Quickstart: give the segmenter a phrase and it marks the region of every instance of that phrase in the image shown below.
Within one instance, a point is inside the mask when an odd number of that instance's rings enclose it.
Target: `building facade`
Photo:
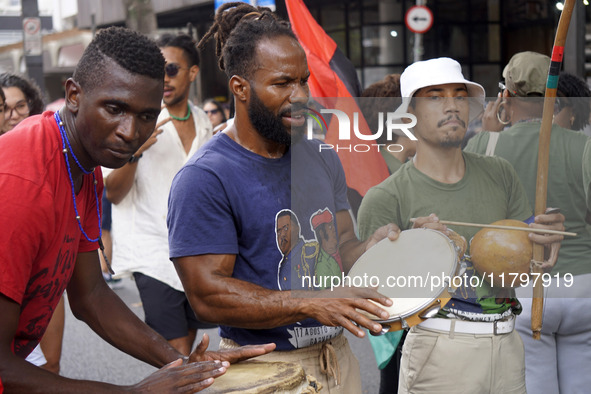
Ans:
[[[313,16],[338,45],[341,50],[354,64],[363,88],[391,73],[399,73],[419,56],[424,59],[443,56],[452,57],[461,63],[467,77],[482,84],[490,96],[496,96],[503,66],[515,52],[530,50],[550,54],[560,13],[555,0],[304,0]],[[202,37],[213,22],[214,0],[150,0],[158,27],[155,36],[162,32],[188,31],[188,25],[196,38]],[[77,0],[74,25],[79,29],[82,45],[88,41],[90,31],[112,25],[125,25],[126,18],[135,11],[126,8],[126,4],[133,4],[134,0]],[[577,4],[570,26],[565,55],[564,69],[585,78],[591,77],[591,63],[587,64],[587,52],[591,61],[591,46],[586,50],[586,36],[591,39],[591,33],[586,35],[586,26],[591,10],[580,0]],[[209,97],[228,100],[227,79],[218,68],[213,44],[209,43],[202,53],[201,72],[193,90],[197,102]],[[426,5],[433,12],[433,25],[425,34],[417,35],[405,27],[405,13],[419,2]],[[276,12],[287,19],[287,13],[284,0],[276,0]],[[59,73],[59,63],[54,61],[44,68],[50,72],[49,78]],[[0,70],[7,69],[6,50],[0,47]],[[60,8],[63,14],[71,25],[72,5]],[[18,52],[12,47],[11,60],[18,70]],[[70,48],[68,60],[75,59],[74,49]],[[418,56],[415,46],[417,39],[421,44]],[[45,56],[50,60],[60,58],[49,54]],[[71,34],[67,45],[73,45]],[[60,0],[70,3],[74,0]],[[14,2],[19,0],[0,0]]]

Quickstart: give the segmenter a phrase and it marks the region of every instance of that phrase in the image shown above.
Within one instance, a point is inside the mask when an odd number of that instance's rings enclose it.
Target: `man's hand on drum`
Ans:
[[[229,366],[229,362],[215,361],[205,361],[197,363],[184,364],[182,359],[180,358],[163,367],[135,385],[131,386],[129,391],[133,393],[144,393],[148,392],[161,393],[196,393],[210,386],[214,381],[214,379],[224,374]]]
[[[252,345],[244,346],[234,349],[223,349],[216,351],[207,351],[209,344],[209,336],[205,333],[200,343],[190,355],[188,359],[189,363],[205,361],[211,361],[220,360],[230,363],[234,363],[269,353],[274,350],[276,346],[274,343],[270,343],[261,345]]]
[[[392,306],[392,300],[382,294],[378,293],[376,289],[367,287],[336,287],[331,290],[326,290],[316,291],[316,297],[310,299],[305,308],[311,308],[305,314],[328,326],[342,326],[356,336],[361,338],[365,336],[365,332],[362,327],[366,328],[374,333],[378,333],[382,330],[382,326],[369,318],[359,311],[364,311],[384,320],[390,317],[388,312],[380,307],[380,305],[388,306]],[[327,298],[322,298],[326,295]]]
[[[392,241],[395,241],[398,237],[400,233],[400,229],[395,223],[391,223],[377,229],[367,241],[366,240],[365,251],[368,250],[377,243],[387,237]]]
[[[552,234],[530,233],[529,237],[531,241],[545,246],[545,260],[542,265],[542,269],[547,272],[551,270],[556,263],[560,246],[564,236]],[[565,217],[557,209],[548,208],[545,214],[536,215],[534,222],[529,225],[532,228],[547,229],[551,230],[564,231],[565,229],[564,225]]]

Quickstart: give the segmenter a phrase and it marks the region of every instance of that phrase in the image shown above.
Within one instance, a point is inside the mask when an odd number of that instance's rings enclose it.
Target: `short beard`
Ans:
[[[185,99],[185,97],[181,95],[182,96],[177,96],[172,98],[172,99],[163,99],[164,104],[168,107],[173,106],[181,102]],[[169,101],[167,103],[167,100],[171,100]]]
[[[300,133],[295,132],[295,130],[292,130],[293,134],[289,133],[286,127],[282,122],[282,114],[284,111],[278,115],[273,114],[262,102],[259,98],[254,89],[251,89],[252,94],[248,108],[248,114],[250,121],[259,134],[266,139],[289,147],[293,142],[297,142],[301,137]]]
[[[447,138],[443,141],[441,141],[439,145],[444,148],[460,148],[463,142],[463,138],[457,138],[455,139]]]
[[[447,137],[442,141],[441,141],[439,145],[444,148],[456,148],[461,147],[463,140],[463,136],[458,138],[453,138]],[[460,122],[464,129],[464,136],[466,131],[466,123],[457,115],[455,115],[455,119]],[[440,127],[447,121],[451,120],[454,116],[454,115],[451,115],[446,119],[438,122],[437,126]],[[452,129],[456,131],[459,126]]]

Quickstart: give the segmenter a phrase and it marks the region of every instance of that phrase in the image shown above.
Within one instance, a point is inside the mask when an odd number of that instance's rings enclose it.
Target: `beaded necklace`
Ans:
[[[82,233],[89,242],[98,242],[102,245],[101,238],[102,234],[101,223],[101,217],[99,209],[99,204],[97,190],[97,183],[94,170],[90,171],[85,170],[81,165],[72,149],[64,127],[64,125],[59,115],[59,111],[55,111],[54,116],[61,136],[63,149],[62,151],[64,155],[70,182],[71,186],[72,196],[76,216],[75,218]],[[75,189],[68,157],[68,152],[70,152],[76,164],[85,175],[92,173],[93,178],[94,190],[97,211],[99,232],[99,236],[93,240],[86,234],[81,224],[80,217],[77,207]]]
[[[187,103],[187,112],[186,116],[182,117],[178,117],[173,115],[169,113],[170,117],[178,121],[184,121],[188,120],[191,115],[190,107],[188,101]]]

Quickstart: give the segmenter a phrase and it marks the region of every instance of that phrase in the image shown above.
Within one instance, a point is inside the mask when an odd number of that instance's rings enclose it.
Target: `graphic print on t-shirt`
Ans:
[[[78,239],[71,235],[65,234],[62,245],[52,269],[44,268],[31,277],[27,285],[28,290],[21,304],[21,310],[25,311],[21,316],[21,321],[27,323],[18,327],[23,329],[13,344],[15,354],[25,356],[29,354],[38,343],[38,340],[42,337],[56,306],[65,289],[67,282],[69,282],[78,249]],[[31,303],[32,308],[25,308]]]
[[[280,290],[322,289],[330,286],[330,277],[335,276],[340,276],[342,271],[342,263],[338,248],[338,238],[334,216],[328,208],[323,208],[313,213],[309,220],[311,230],[316,237],[312,240],[305,240],[302,234],[302,229],[297,215],[291,209],[285,209],[278,212],[275,217],[276,243],[279,250],[283,256],[279,263],[278,270],[278,286]]]

